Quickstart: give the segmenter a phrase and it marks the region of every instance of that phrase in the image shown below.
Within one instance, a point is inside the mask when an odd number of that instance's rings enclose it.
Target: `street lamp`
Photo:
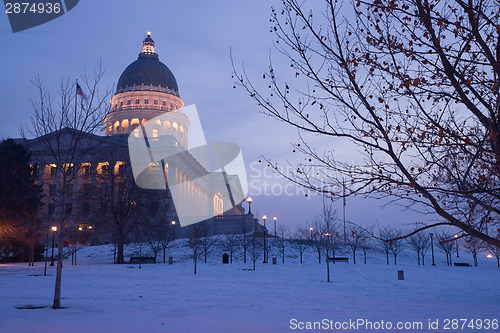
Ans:
[[[277,229],[276,227],[277,217],[274,217],[274,229],[275,233],[273,234],[275,234],[275,238],[277,238]]]
[[[57,230],[57,228],[58,227],[55,226],[51,227],[51,228],[53,232],[52,243],[51,260],[50,266],[54,266],[54,236]]]
[[[432,260],[432,266],[436,266],[434,256],[433,240],[434,233],[433,235],[433,233],[430,233],[431,240],[431,244]]]
[[[312,233],[313,235],[313,229],[315,228],[311,227],[309,228],[310,232],[310,237],[312,242],[313,237]]]
[[[172,235],[173,239],[171,240],[175,240],[175,227],[176,221],[174,220],[173,219],[171,223],[172,225],[172,231],[173,237]]]
[[[327,232],[325,235],[327,238],[326,254],[327,272],[327,282],[330,282],[330,278],[329,261],[329,248],[330,242],[329,238],[331,234]]]
[[[263,214],[262,219],[264,222],[264,258],[263,263],[267,263],[266,256],[266,234],[267,230],[266,225],[267,216]]]
[[[251,205],[252,201],[253,201],[251,197],[248,197],[247,200],[248,206],[249,204],[249,209],[248,214],[251,214]]]
[[[455,237],[456,249],[457,258],[459,258],[459,254],[458,239],[458,235],[456,234],[453,236]]]

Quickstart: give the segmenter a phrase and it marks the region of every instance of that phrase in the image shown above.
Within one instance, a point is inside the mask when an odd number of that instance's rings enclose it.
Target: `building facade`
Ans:
[[[81,136],[78,147],[70,159],[54,153],[50,147],[61,146],[61,142],[72,142],[80,133],[69,127],[39,138],[19,140],[32,152],[33,166],[44,193],[43,205],[40,209],[40,215],[48,221],[67,215],[67,225],[76,225],[81,230],[93,230],[117,217],[110,213],[115,208],[137,210],[138,205],[142,207],[138,215],[143,220],[148,220],[146,225],[165,224],[175,225],[177,236],[188,236],[189,230],[178,223],[178,217],[189,215],[209,226],[212,234],[253,232],[256,225],[252,214],[246,214],[240,203],[227,196],[227,181],[238,182],[237,176],[224,174],[225,181],[205,181],[203,176],[209,172],[187,151],[190,120],[182,111],[185,102],[181,99],[176,79],[168,67],[159,60],[154,41],[148,33],[138,58],[125,69],[119,78],[109,111],[103,119],[105,135],[101,136],[87,133]],[[144,131],[144,125],[149,121],[152,129],[148,140],[160,139],[168,145],[162,148],[172,157],[169,161],[152,161],[144,174],[152,179],[161,179],[166,189],[148,190],[138,189],[131,171],[128,140],[133,136],[140,140]],[[180,198],[175,204],[168,186],[175,180],[175,184],[180,184]],[[152,119],[165,114],[170,116],[164,121]]]

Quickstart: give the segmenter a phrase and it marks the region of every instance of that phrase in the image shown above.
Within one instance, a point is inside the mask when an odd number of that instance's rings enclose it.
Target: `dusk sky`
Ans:
[[[186,105],[195,104],[199,113],[207,141],[226,141],[240,144],[247,168],[250,193],[253,199],[252,210],[259,217],[265,214],[269,217],[277,216],[279,222],[295,226],[312,220],[321,209],[321,197],[305,198],[302,190],[288,187],[289,193],[297,191],[297,195],[287,196],[257,195],[266,189],[261,185],[265,181],[277,191],[287,183],[267,170],[268,177],[256,177],[266,166],[257,163],[261,154],[283,164],[292,151],[290,143],[298,138],[296,131],[260,113],[255,103],[241,88],[233,89],[232,70],[230,52],[238,65],[244,64],[247,73],[257,84],[268,66],[270,50],[275,64],[285,60],[272,51],[273,35],[269,31],[271,6],[280,7],[279,1],[167,1],[95,0],[81,2],[72,10],[61,17],[42,25],[22,32],[12,33],[6,13],[0,14],[1,61],[1,75],[0,90],[2,98],[0,138],[18,137],[21,123],[29,127],[32,110],[30,98],[36,98],[36,90],[30,82],[37,73],[51,91],[56,92],[61,78],[77,78],[84,69],[91,70],[102,62],[105,71],[104,86],[113,87],[124,69],[137,58],[147,32],[151,31],[161,61],[169,67],[177,79],[181,96]],[[346,219],[367,226],[376,222],[402,224],[425,220],[429,218],[406,212],[402,214],[399,208],[380,209],[381,201],[348,198]],[[324,146],[338,151],[339,155],[349,158],[346,147],[335,146],[335,142],[324,142]],[[338,201],[333,203],[341,218],[342,202]]]

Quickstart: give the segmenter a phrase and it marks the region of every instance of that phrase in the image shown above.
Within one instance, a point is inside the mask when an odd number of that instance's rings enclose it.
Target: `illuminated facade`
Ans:
[[[54,199],[61,188],[61,179],[75,167],[74,177],[64,190],[66,197],[64,210],[71,213],[71,221],[83,228],[93,227],[98,224],[96,212],[108,209],[95,194],[97,188],[102,189],[101,183],[111,182],[119,185],[133,180],[129,169],[128,138],[131,133],[137,137],[146,122],[160,115],[182,108],[184,103],[180,96],[176,80],[169,68],[160,61],[149,32],[138,58],[125,69],[118,80],[115,94],[111,99],[111,109],[103,119],[105,136],[90,135],[93,147],[91,153],[81,157],[78,161],[78,166],[58,166],[56,161],[49,161],[49,154],[43,150],[41,140],[50,140],[50,136],[28,140],[23,143],[33,154],[34,164],[38,165],[38,176],[45,195],[42,215],[49,220],[61,209]],[[198,163],[194,157],[188,154],[181,154],[167,163],[161,162],[151,163],[148,173],[163,173],[168,188],[168,179],[175,177],[176,184],[182,184],[182,201],[174,207],[169,191],[154,191],[146,200],[148,218],[157,219],[161,223],[175,221],[178,213],[182,212],[201,217],[207,217],[206,221],[212,223],[214,234],[252,232],[255,224],[252,214],[245,214],[241,204],[224,195],[226,187],[224,182],[205,182],[199,179],[208,172]],[[162,136],[168,136],[171,150],[187,149],[190,120],[181,112],[172,113],[168,120],[155,122],[150,140]],[[58,136],[71,135],[71,129],[63,129]],[[120,194],[120,186],[113,186],[114,195]],[[182,229],[177,235],[182,236]]]

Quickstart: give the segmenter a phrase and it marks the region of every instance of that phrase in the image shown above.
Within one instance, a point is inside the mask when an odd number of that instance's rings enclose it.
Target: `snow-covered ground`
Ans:
[[[359,256],[357,265],[340,263],[330,265],[332,282],[326,283],[326,264],[318,264],[315,253],[306,253],[302,265],[289,248],[288,252],[296,258],[286,257],[286,264],[257,263],[256,271],[251,270],[251,261],[244,265],[240,253],[233,264],[225,265],[221,263],[221,250],[212,256],[209,263],[198,264],[198,275],[193,275],[193,264],[183,249],[173,250],[174,264],[118,265],[112,264],[113,256],[109,246],[85,247],[78,252],[78,266],[71,266],[71,260],[66,259],[63,271],[62,310],[50,309],[54,285],[54,267],[49,267],[48,276],[43,276],[43,263],[37,263],[33,269],[24,264],[0,265],[0,332],[252,332],[460,332],[499,332],[500,328],[495,329],[495,321],[490,322],[490,329],[478,329],[479,320],[474,322],[475,330],[468,326],[471,319],[481,319],[484,327],[491,320],[500,320],[500,269],[496,267],[496,260],[481,255],[479,267],[447,267],[442,254],[436,251],[437,266],[416,266],[414,253],[409,250],[402,254],[398,266],[385,264],[385,256],[380,253],[372,253],[366,266]],[[306,330],[308,323],[320,322],[324,326],[316,329]],[[446,319],[468,319],[462,330],[463,321],[451,322],[445,330]],[[405,281],[397,281],[397,270],[404,270]],[[410,329],[397,329],[398,322],[411,326],[421,324]],[[472,262],[472,258],[463,252],[459,261]],[[439,322],[439,328],[429,328],[429,322]],[[127,258],[135,249],[128,248]],[[18,309],[24,307],[41,307],[34,309]],[[354,327],[349,321],[361,324]],[[394,326],[388,330],[388,322]],[[428,255],[426,263],[431,263]]]

